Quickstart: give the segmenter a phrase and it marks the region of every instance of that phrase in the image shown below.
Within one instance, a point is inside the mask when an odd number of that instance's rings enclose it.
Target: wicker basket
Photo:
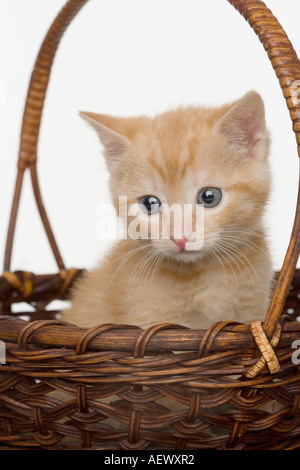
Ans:
[[[6,246],[4,272],[0,279],[0,343],[6,350],[6,361],[0,367],[0,440],[2,448],[25,449],[158,449],[186,450],[209,449],[294,449],[300,447],[300,370],[293,358],[293,341],[300,339],[300,323],[295,320],[299,313],[300,273],[296,268],[299,252],[300,198],[288,249],[265,320],[251,325],[238,324],[226,321],[215,324],[205,331],[192,330],[175,325],[158,325],[146,330],[131,326],[105,324],[86,330],[56,319],[56,312],[45,309],[53,299],[66,299],[72,282],[83,272],[78,269],[66,269],[53,235],[40,194],[36,166],[36,150],[43,105],[54,56],[63,33],[73,18],[88,0],[69,0],[54,21],[40,49],[31,78],[23,119],[16,185]],[[230,0],[231,4],[246,18],[262,42],[278,78],[289,110],[300,154],[300,105],[295,102],[293,82],[300,79],[300,64],[292,45],[278,22],[261,0]],[[25,170],[30,171],[36,201],[58,268],[57,274],[38,275],[28,272],[10,272],[13,237],[23,178]],[[23,301],[35,307],[29,322],[11,312],[12,303]]]

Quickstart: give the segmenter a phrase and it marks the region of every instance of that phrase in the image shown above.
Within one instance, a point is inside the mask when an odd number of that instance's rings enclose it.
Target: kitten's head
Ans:
[[[110,187],[114,204],[119,214],[119,196],[126,196],[129,215],[126,219],[129,237],[137,238],[136,243],[143,242],[139,238],[148,238],[148,242],[155,251],[178,261],[193,262],[213,251],[227,237],[234,238],[260,229],[263,210],[269,194],[269,172],[268,161],[269,137],[266,127],[263,99],[252,90],[236,102],[217,108],[188,107],[176,109],[154,117],[119,118],[91,113],[80,113],[97,131],[103,146],[108,169],[110,173]]]

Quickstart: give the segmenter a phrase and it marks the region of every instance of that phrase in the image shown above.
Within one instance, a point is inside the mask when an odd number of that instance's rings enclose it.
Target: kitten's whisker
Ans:
[[[144,281],[144,287],[145,287],[147,283],[148,277],[151,271],[152,271],[151,277],[150,279],[150,283],[153,282],[154,273],[156,273],[158,268],[161,264],[162,260],[162,255],[163,254],[155,252],[157,253],[154,253],[152,261],[149,266],[148,269],[146,277]],[[158,260],[160,260],[159,264],[158,261]]]
[[[223,261],[222,263],[222,259],[220,259],[219,255],[214,248],[215,247],[207,247],[207,249],[210,255],[220,263],[222,267],[227,283],[229,281],[228,274],[225,267]]]
[[[219,245],[218,247],[218,251],[228,265],[230,267],[235,279],[236,287],[237,289],[239,284],[236,273],[232,265],[232,263],[236,265],[239,270],[240,270],[240,268],[234,259],[225,247]]]
[[[234,276],[235,280],[236,288],[238,288],[239,284],[237,276],[235,271],[233,267],[231,262],[228,260],[228,256],[233,261],[234,261],[232,257],[227,251],[224,247],[218,247],[219,249],[219,253],[227,263],[231,270]],[[234,264],[236,264],[235,262]]]
[[[235,279],[236,287],[238,287],[238,280],[235,272],[232,265],[228,259],[225,255],[229,255],[227,254],[225,249],[219,245],[217,246],[215,246],[215,248],[217,252],[223,259],[226,265],[227,264],[231,270],[232,273]],[[224,253],[225,251],[225,254]]]
[[[150,243],[143,246],[140,246],[129,251],[115,259],[114,261],[120,260],[120,259],[124,258],[120,264],[119,263],[118,267],[114,273],[114,274],[107,285],[104,286],[103,290],[106,290],[110,285],[120,270],[124,265],[130,258],[132,256],[136,253],[150,247],[151,245],[151,243]]]
[[[141,258],[138,262],[136,268],[134,272],[132,272],[128,282],[128,286],[129,292],[133,286],[138,275],[140,275],[141,277],[142,272],[145,268],[148,262],[148,261],[152,259],[152,251],[154,250],[150,250],[150,252],[146,252]]]
[[[129,279],[128,286],[128,290],[127,297],[129,296],[133,288],[138,277],[139,275],[139,279],[141,278],[143,273],[147,267],[149,263],[153,260],[153,254],[157,251],[153,248],[141,258],[138,263],[137,268],[134,273],[132,273]]]
[[[261,256],[267,261],[270,262],[270,258],[269,258],[264,250],[256,244],[247,238],[241,237],[226,236],[222,239],[225,240],[232,241],[236,243],[238,243],[248,247],[251,250],[255,252]]]
[[[152,246],[152,245],[151,241],[150,243],[144,244],[140,246],[136,247],[114,259],[114,263],[115,262],[125,257],[126,257],[132,253],[137,252],[150,247]]]
[[[158,253],[158,256],[157,254],[156,259],[153,271],[152,272],[151,281],[150,279],[151,283],[156,273],[161,265],[164,259],[164,257],[163,253]]]
[[[152,260],[151,260],[147,262],[148,266],[147,273],[145,278],[143,282],[144,286],[143,290],[145,289],[147,282],[149,274],[152,270],[151,278],[150,279],[150,283],[152,282],[155,274],[161,265],[165,258],[164,254],[161,252],[157,252],[157,250],[153,248],[152,255],[153,253]]]
[[[240,262],[245,268],[247,271],[250,277],[252,284],[252,285],[254,289],[256,284],[257,287],[257,277],[256,272],[252,264],[243,252],[236,247],[228,243],[225,242],[221,245],[231,258],[240,271],[241,273],[241,268],[233,257],[236,253]],[[250,267],[251,267],[254,275],[256,279],[256,283],[254,284],[254,282],[252,274],[249,268]],[[246,264],[240,257],[241,255],[249,265],[249,267]],[[230,256],[230,252],[233,255],[233,256]]]
[[[236,229],[236,230],[231,227],[230,229],[225,229],[223,233],[226,234],[239,233],[253,236],[262,238],[264,239],[265,237],[261,232],[253,229]]]
[[[153,251],[155,252],[151,252],[151,253],[145,264],[144,268],[140,273],[141,278],[142,276],[144,277],[143,282],[143,293],[147,284],[148,277],[153,265],[155,264],[156,258],[156,250]]]

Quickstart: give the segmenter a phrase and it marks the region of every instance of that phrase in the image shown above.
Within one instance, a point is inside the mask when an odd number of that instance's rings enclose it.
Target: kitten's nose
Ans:
[[[185,237],[182,239],[176,239],[172,237],[171,236],[172,241],[177,245],[180,250],[180,251],[184,251],[186,246],[187,238]]]

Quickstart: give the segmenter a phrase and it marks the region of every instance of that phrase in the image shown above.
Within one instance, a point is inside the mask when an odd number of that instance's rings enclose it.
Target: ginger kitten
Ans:
[[[91,113],[80,113],[96,131],[103,145],[107,166],[110,173],[110,190],[117,213],[119,209],[119,196],[126,196],[128,207],[141,208],[137,213],[131,213],[124,221],[129,232],[133,228],[147,236],[142,238],[130,236],[117,242],[98,268],[88,273],[75,285],[71,308],[62,313],[65,320],[86,327],[102,323],[132,324],[144,327],[167,322],[180,324],[196,329],[203,329],[220,320],[232,320],[248,323],[256,319],[263,320],[269,303],[273,273],[263,227],[262,218],[269,193],[270,177],[268,161],[269,137],[265,122],[264,104],[259,94],[252,90],[236,102],[217,108],[181,107],[154,117],[121,118]],[[186,205],[190,208],[189,221],[185,213],[183,219],[167,218],[167,208],[176,204],[179,209]],[[165,220],[170,220],[167,235],[161,231]],[[197,217],[199,207],[201,217]],[[159,236],[150,236],[154,232]]]

